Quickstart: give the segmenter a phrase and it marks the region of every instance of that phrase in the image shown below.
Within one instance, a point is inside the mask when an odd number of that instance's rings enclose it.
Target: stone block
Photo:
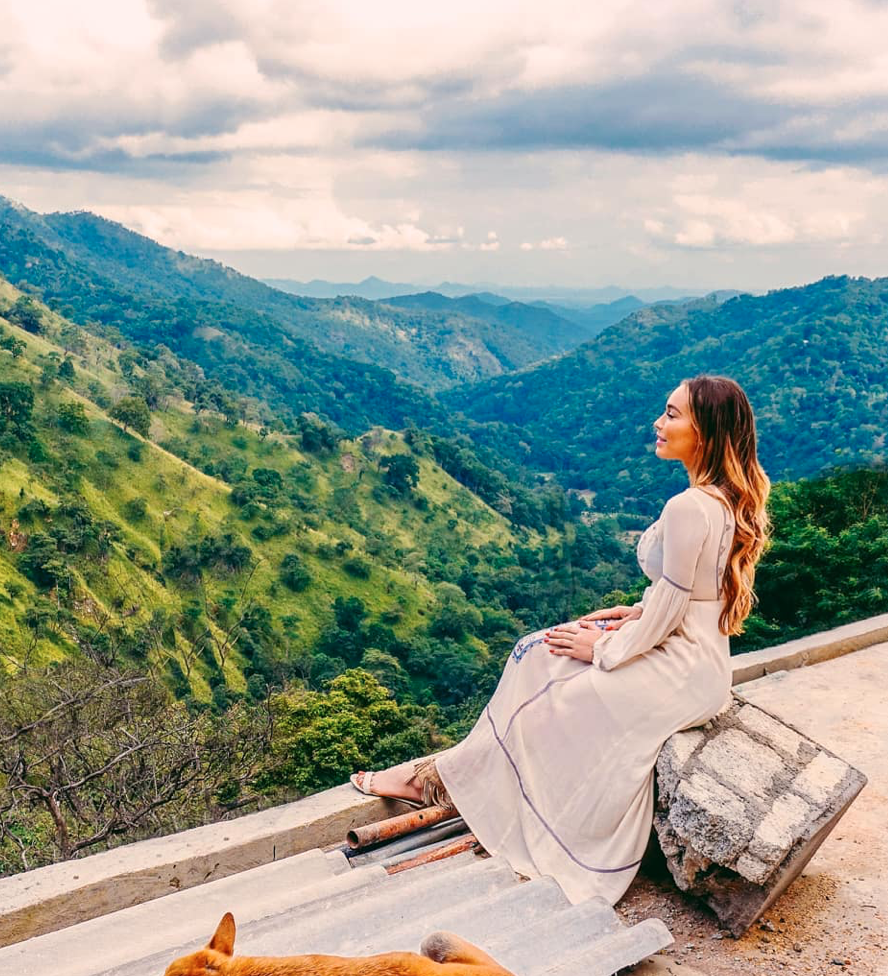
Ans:
[[[781,757],[769,746],[757,742],[744,732],[735,728],[727,728],[720,734],[708,739],[700,750],[699,757],[700,763],[719,776],[728,785],[744,796],[753,796],[764,801],[771,791],[775,778],[783,768]]]
[[[680,889],[702,898],[715,911],[722,925],[739,937],[797,876],[866,782],[865,775],[781,720],[735,695],[732,704],[702,728],[677,733],[665,744],[657,764],[658,798],[653,825],[670,870]]]
[[[770,746],[785,754],[789,759],[798,759],[800,755],[800,750],[805,739],[789,727],[776,720],[759,708],[749,705],[741,708],[737,714],[737,722],[750,732],[767,741]]]
[[[836,757],[820,753],[809,763],[805,767],[793,782],[792,788],[812,800],[815,804],[820,805],[827,803],[850,771],[850,766]]]

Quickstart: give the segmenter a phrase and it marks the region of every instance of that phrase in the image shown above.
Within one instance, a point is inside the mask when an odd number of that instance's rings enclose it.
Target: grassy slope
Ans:
[[[259,521],[243,522],[229,499],[230,487],[147,440],[141,461],[132,461],[119,428],[89,396],[120,397],[128,388],[116,365],[120,351],[91,335],[84,355],[73,355],[76,373],[72,386],[55,381],[47,390],[38,389],[34,413],[39,436],[52,454],[73,456],[83,468],[80,492],[95,517],[115,523],[121,534],[105,565],[78,569],[74,577],[76,617],[86,624],[108,614],[115,623],[144,624],[154,607],[178,612],[190,601],[204,597],[194,588],[166,585],[157,573],[163,548],[194,534],[232,530],[250,545],[258,562],[248,590],[268,603],[278,627],[286,616],[299,621],[289,636],[301,644],[310,643],[330,618],[329,609],[334,597],[357,595],[373,614],[398,608],[401,617],[394,630],[407,632],[435,604],[434,585],[422,574],[422,555],[432,537],[449,536],[454,545],[477,547],[488,543],[507,551],[516,540],[507,522],[429,460],[421,457],[418,493],[428,500],[427,512],[398,499],[381,505],[372,495],[380,481],[378,458],[406,448],[400,436],[377,428],[361,442],[343,442],[336,451],[321,459],[302,453],[293,437],[274,433],[264,440],[250,427],[226,428],[220,418],[204,415],[197,421],[180,400],[153,414],[152,437],[187,436],[191,448],[210,443],[214,449],[241,453],[250,469],[259,466],[283,472],[299,465],[313,485],[311,492],[320,509],[312,526],[300,528],[297,512],[295,530],[262,542],[250,536],[250,528]],[[26,606],[38,596],[35,586],[16,569],[16,558],[6,545],[0,552],[0,584],[15,583],[16,599],[0,596],[0,631],[9,663],[21,659],[32,639],[22,620]],[[37,497],[53,503],[58,497],[41,467],[8,455],[1,462],[0,524],[7,530],[21,505]],[[34,336],[1,319],[6,328],[26,344],[23,356],[15,362],[7,351],[0,352],[0,381],[23,380],[38,384],[41,357],[64,351],[51,340],[65,320],[44,309],[48,336]],[[70,435],[49,424],[53,408],[60,400],[82,401],[92,426],[87,438]],[[367,580],[343,573],[341,558],[321,558],[316,553],[319,543],[331,546],[346,541],[372,567]],[[314,580],[303,593],[294,593],[276,581],[282,557],[298,551]],[[355,528],[337,520],[326,508],[336,488],[345,488],[361,512]],[[31,650],[37,660],[52,660],[75,649],[69,635],[55,633],[40,638]],[[247,573],[206,582],[206,598],[209,603],[245,585]],[[124,506],[137,496],[147,500],[146,518],[128,521]],[[361,524],[388,543],[384,554],[368,552]],[[226,678],[233,689],[243,685],[235,656],[227,663]],[[19,295],[8,283],[0,282],[0,296],[10,302]],[[195,693],[205,698],[209,691],[197,670],[193,683]],[[278,518],[295,518],[291,508],[282,506]],[[21,527],[27,534],[41,527],[39,517],[33,525]]]

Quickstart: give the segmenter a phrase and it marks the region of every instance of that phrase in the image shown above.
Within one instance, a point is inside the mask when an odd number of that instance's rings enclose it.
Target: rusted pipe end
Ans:
[[[353,851],[399,837],[459,816],[458,811],[452,807],[431,806],[348,831],[346,838],[347,844]]]

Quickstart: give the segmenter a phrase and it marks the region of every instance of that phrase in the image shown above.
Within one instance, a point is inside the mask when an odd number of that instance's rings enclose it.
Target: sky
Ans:
[[[370,274],[405,282],[479,281],[518,285],[726,288],[760,290],[811,281],[828,274],[888,276],[888,3],[883,0],[662,0],[658,3],[474,0],[422,3],[393,0],[80,0],[0,0],[0,193],[38,211],[85,209],[100,213],[172,247],[221,260],[255,276],[355,281]]]

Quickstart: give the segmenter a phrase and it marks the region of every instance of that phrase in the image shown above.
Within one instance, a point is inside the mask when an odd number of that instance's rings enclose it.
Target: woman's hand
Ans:
[[[626,621],[640,618],[642,614],[642,608],[619,605],[614,607],[598,610],[579,618],[579,627],[597,630],[598,626],[591,622],[596,620],[616,618],[616,622],[608,625],[607,631],[620,629]]]
[[[588,663],[592,663],[594,655],[593,647],[603,632],[594,624],[589,625],[590,629],[585,629],[583,624],[576,621],[549,629],[546,634],[546,643],[551,653],[557,656],[567,656]]]

